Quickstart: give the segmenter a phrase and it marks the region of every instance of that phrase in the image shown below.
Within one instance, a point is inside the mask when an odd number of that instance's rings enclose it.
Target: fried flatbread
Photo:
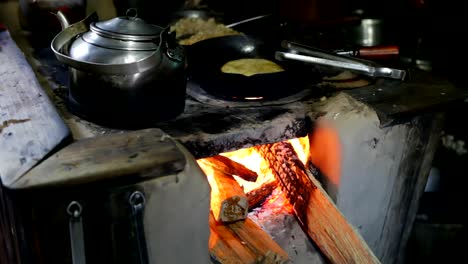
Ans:
[[[271,61],[265,59],[251,58],[244,58],[246,59],[241,59],[230,61],[225,64],[221,67],[221,72],[226,73],[241,74],[247,76],[251,76],[256,74],[271,73],[281,72],[285,70],[282,67],[275,63]]]

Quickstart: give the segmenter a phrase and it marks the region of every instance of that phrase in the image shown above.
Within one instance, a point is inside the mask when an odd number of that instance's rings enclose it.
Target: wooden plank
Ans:
[[[110,178],[115,179],[123,176],[144,177],[148,175],[152,177],[169,175],[183,170],[186,163],[185,156],[179,149],[173,139],[159,129],[146,129],[126,133],[105,135],[78,141],[61,150],[40,164],[16,181],[10,184],[10,188],[15,189],[33,188],[43,186],[59,186],[80,184],[104,180]]]
[[[8,187],[45,157],[68,137],[70,133],[51,101],[38,82],[30,66],[21,52],[12,39],[8,31],[0,32],[0,176],[4,185]]]
[[[217,261],[222,264],[255,264],[259,263],[264,264],[277,264],[286,263],[289,257],[285,251],[265,232],[250,219],[246,219],[246,221],[240,221],[226,225],[222,223],[217,222],[211,214],[209,219],[211,231],[209,246],[211,256]]]
[[[248,200],[242,188],[236,180],[230,175],[220,172],[213,167],[198,160],[198,163],[206,175],[211,188],[211,210],[216,221],[221,222],[231,222],[241,220],[247,218],[248,208]]]
[[[322,188],[320,184],[305,168],[305,167],[297,157],[291,145],[287,141],[258,147],[262,154],[270,163],[276,177],[283,187],[304,230],[308,235],[317,245],[327,258],[333,263],[379,263],[379,261],[359,234],[347,221],[330,198]]]
[[[235,175],[247,181],[255,182],[258,176],[257,173],[249,169],[243,165],[232,160],[224,156],[219,155],[198,160],[211,166],[215,169],[226,174]]]

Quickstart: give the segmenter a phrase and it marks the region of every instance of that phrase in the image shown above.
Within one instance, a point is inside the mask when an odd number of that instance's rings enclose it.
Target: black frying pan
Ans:
[[[251,97],[261,97],[265,100],[272,100],[294,94],[302,90],[319,79],[318,74],[313,74],[310,68],[306,68],[301,64],[287,63],[275,61],[274,54],[280,47],[279,42],[275,45],[274,41],[264,41],[248,36],[242,34],[240,35],[226,36],[204,40],[189,46],[186,46],[189,72],[190,79],[195,82],[210,94],[230,100],[247,100]],[[262,58],[270,60],[278,64],[283,67],[286,71],[275,73],[259,74],[248,77],[240,74],[231,74],[221,72],[221,67],[229,61],[242,58]]]

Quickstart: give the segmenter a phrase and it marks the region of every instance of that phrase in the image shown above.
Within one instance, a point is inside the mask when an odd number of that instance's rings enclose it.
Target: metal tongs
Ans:
[[[288,41],[282,41],[281,46],[289,51],[285,52],[279,51],[275,52],[275,58],[280,61],[289,60],[298,61],[325,66],[333,67],[341,69],[348,70],[372,77],[381,77],[404,80],[406,76],[406,72],[405,70],[383,67],[374,62],[361,59],[342,56],[329,52],[305,45]]]

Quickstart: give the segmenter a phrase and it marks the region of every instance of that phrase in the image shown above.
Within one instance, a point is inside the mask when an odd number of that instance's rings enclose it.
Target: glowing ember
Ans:
[[[262,207],[264,209],[272,212],[273,213],[283,213],[292,214],[293,212],[293,207],[290,203],[286,195],[281,189],[279,186],[278,188],[274,190],[270,196],[264,203]]]

